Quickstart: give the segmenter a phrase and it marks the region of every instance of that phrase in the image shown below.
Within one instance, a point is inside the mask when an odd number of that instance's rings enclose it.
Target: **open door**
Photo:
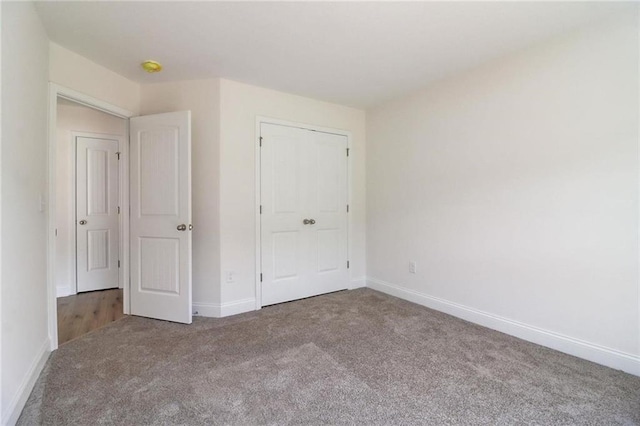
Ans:
[[[130,118],[130,241],[131,259],[130,314],[158,319],[190,324],[192,320],[192,279],[191,260],[192,254],[191,219],[191,139],[190,110]]]

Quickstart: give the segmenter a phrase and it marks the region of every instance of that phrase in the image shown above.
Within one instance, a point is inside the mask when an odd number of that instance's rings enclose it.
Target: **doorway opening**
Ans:
[[[178,111],[133,117],[135,113],[50,82],[49,102],[48,187],[48,268],[47,272],[48,324],[51,351],[58,348],[58,296],[68,295],[78,297],[107,289],[116,294],[110,303],[97,296],[99,304],[113,308],[113,315],[103,315],[107,320],[121,313],[190,324],[192,320],[191,245],[191,111]],[[81,107],[90,114],[102,113],[124,125],[118,130],[76,130],[66,137],[65,148],[70,150],[66,156],[58,155],[58,116],[64,105],[76,108]],[[60,218],[68,224],[67,242],[66,261],[62,261],[62,269],[69,268],[67,278],[59,284],[57,271],[60,267],[58,257],[59,248],[58,207],[60,203],[68,207],[67,214]],[[58,179],[58,163],[71,162],[69,169],[79,177]],[[57,187],[66,183],[75,192],[72,198],[76,206],[69,206]],[[99,316],[95,308],[86,310],[92,315]],[[89,280],[83,280],[82,274],[90,275]]]
[[[57,96],[56,103],[56,157],[55,180],[56,189],[55,218],[55,272],[58,344],[65,343],[124,316],[123,303],[124,271],[121,267],[124,249],[124,237],[121,210],[123,205],[124,167],[120,165],[121,152],[125,152],[128,129],[128,120]]]
[[[118,136],[119,151],[125,154],[119,161],[128,165],[129,119],[134,113],[54,83],[49,83],[48,187],[48,248],[47,269],[48,331],[51,351],[57,349],[59,341],[58,326],[58,306],[64,303],[73,311],[79,305],[86,306],[82,299],[91,298],[90,293],[78,293],[77,280],[76,225],[76,138],[102,136]],[[129,266],[128,215],[122,214],[118,224],[118,250],[115,255],[121,259],[117,284],[112,291],[121,301],[121,307],[113,307],[115,314],[120,315],[129,314],[128,286]],[[128,211],[129,206],[128,191],[128,167],[122,167],[117,170],[119,186],[115,196],[122,211]],[[72,317],[75,326],[83,323],[83,313],[73,312],[71,317],[62,305],[61,312],[66,318]],[[86,319],[92,328],[98,328],[96,321]],[[96,309],[85,308],[92,315]],[[59,131],[59,113],[62,121]],[[97,247],[99,239],[94,238],[94,242]],[[62,297],[76,298],[63,300]],[[82,325],[79,330],[88,328]]]

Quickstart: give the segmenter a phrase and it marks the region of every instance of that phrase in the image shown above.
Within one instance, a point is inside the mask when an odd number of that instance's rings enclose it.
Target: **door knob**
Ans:
[[[304,219],[303,222],[304,225],[307,225],[311,223],[311,220],[307,219]]]
[[[79,223],[81,225],[86,225],[87,223],[87,221],[85,220],[80,220]]]
[[[184,224],[180,224],[182,225],[178,225],[177,228],[178,231],[185,231],[187,228],[188,227]]]
[[[314,225],[316,223],[315,219],[310,219],[309,223],[312,225]]]

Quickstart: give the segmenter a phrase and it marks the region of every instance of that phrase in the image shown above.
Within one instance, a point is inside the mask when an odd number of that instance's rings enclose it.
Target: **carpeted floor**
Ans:
[[[19,425],[168,424],[364,424],[508,425],[519,424],[547,424],[640,425],[640,378],[569,356],[365,288],[312,298],[223,319],[197,318],[188,326],[130,316],[60,347],[50,358],[19,420]]]

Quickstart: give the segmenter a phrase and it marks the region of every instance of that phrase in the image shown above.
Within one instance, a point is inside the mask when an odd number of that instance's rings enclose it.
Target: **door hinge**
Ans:
[[[346,210],[348,214],[349,212],[349,206],[347,203]]]
[[[263,138],[264,137],[260,136],[259,141],[259,146],[262,147],[262,144]]]
[[[263,280],[263,276],[261,272],[260,274],[260,282],[264,281]]]
[[[350,149],[351,148],[346,148],[346,153],[347,157],[349,157]]]
[[[348,270],[350,266],[350,262],[348,261],[347,261],[347,268]]]
[[[120,268],[120,260],[118,260],[118,268]]]
[[[57,238],[58,232],[57,227],[55,230],[55,235]]]
[[[121,153],[120,152],[116,152],[117,158],[119,161],[120,159],[120,155]]]
[[[262,214],[262,205],[260,205],[259,210],[260,214]]]
[[[120,214],[120,206],[118,206],[117,209],[117,213]]]

